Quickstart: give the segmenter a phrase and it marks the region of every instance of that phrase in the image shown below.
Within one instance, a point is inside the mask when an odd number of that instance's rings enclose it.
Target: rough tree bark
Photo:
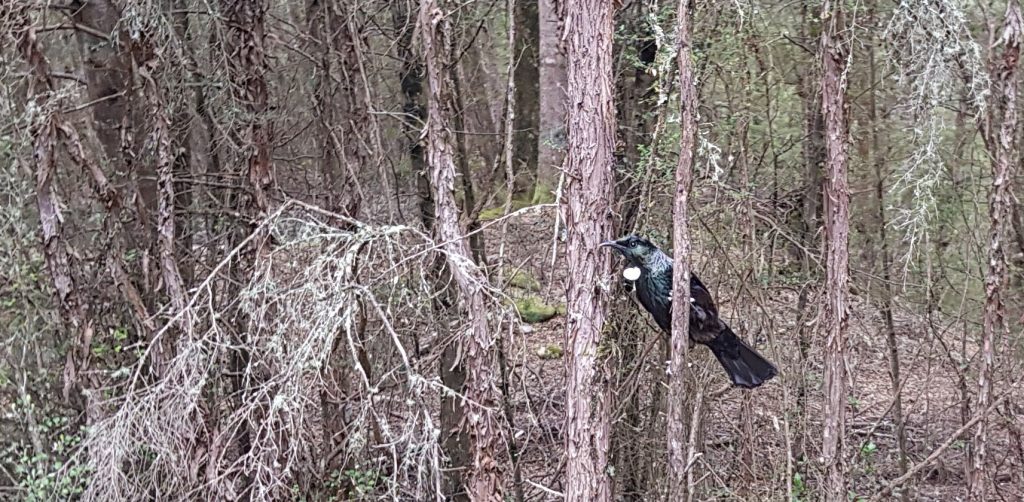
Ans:
[[[221,9],[225,18],[226,31],[225,42],[225,54],[233,99],[243,106],[246,113],[245,124],[244,147],[248,154],[246,178],[253,197],[249,205],[258,214],[265,214],[270,206],[269,192],[273,183],[273,174],[270,155],[271,127],[264,115],[268,106],[268,92],[265,76],[267,72],[265,45],[265,18],[267,7],[264,1],[230,0],[221,0]]]
[[[849,194],[847,179],[848,155],[848,125],[845,72],[849,48],[846,39],[842,7],[839,1],[825,0],[822,10],[823,26],[820,43],[822,71],[821,80],[822,114],[824,118],[827,174],[824,202],[826,261],[826,303],[824,311],[825,339],[825,382],[824,391],[822,455],[826,476],[822,483],[825,499],[836,502],[847,500],[846,474],[843,452],[845,434],[846,372],[845,360],[847,341],[848,313],[847,308],[848,278]]]
[[[121,170],[128,169],[132,183],[136,184],[141,200],[139,222],[147,231],[151,230],[149,215],[156,207],[158,198],[155,171],[149,163],[136,164],[131,162],[130,113],[131,90],[129,85],[130,63],[127,51],[119,50],[118,37],[118,24],[121,20],[121,8],[113,0],[91,0],[76,2],[72,17],[75,23],[91,29],[75,31],[88,84],[87,89],[90,100],[97,103],[91,107],[96,134],[100,142],[107,161]]]
[[[669,499],[690,501],[693,495],[688,474],[690,461],[689,427],[686,410],[689,403],[686,391],[686,367],[689,339],[688,328],[690,287],[688,212],[688,202],[692,173],[698,102],[692,59],[691,40],[691,24],[688,0],[679,0],[677,7],[677,22],[676,27],[680,99],[680,151],[675,173],[675,191],[673,215],[673,247],[674,245],[672,329],[669,370],[668,410],[667,425],[669,484]]]
[[[539,0],[539,133],[537,137],[537,177],[533,197],[534,202],[548,202],[554,200],[553,192],[556,186],[565,153],[566,109],[566,92],[567,80],[565,51],[562,41],[561,5],[565,0]]]
[[[393,24],[397,33],[396,44],[397,57],[401,63],[400,86],[403,97],[403,131],[408,151],[411,171],[416,174],[416,192],[420,219],[426,229],[434,232],[435,205],[427,170],[424,149],[420,136],[426,115],[422,93],[423,65],[413,49],[413,37],[416,15],[409,10],[409,2],[397,1],[392,3]],[[446,344],[439,362],[439,372],[443,384],[454,392],[442,394],[440,402],[440,420],[442,449],[448,461],[444,473],[443,493],[447,500],[456,502],[468,500],[464,485],[463,474],[470,462],[469,437],[465,428],[461,426],[463,411],[455,394],[464,394],[465,367],[461,360],[457,344]],[[432,265],[431,276],[435,292],[431,305],[436,318],[441,321],[438,331],[441,339],[448,339],[451,331],[447,322],[455,303],[454,295],[448,285],[452,281],[443,258],[439,257]]]
[[[334,124],[326,128],[327,135],[326,140],[331,144],[336,162],[331,173],[328,196],[333,210],[340,211],[349,216],[357,217],[364,198],[364,194],[358,175],[370,169],[370,154],[366,146],[370,144],[369,135],[366,131],[370,122],[369,108],[363,87],[365,82],[359,52],[365,49],[365,35],[359,27],[356,18],[360,11],[352,2],[314,1],[326,3],[321,7],[323,38],[321,43],[325,52],[325,78],[337,84],[336,92],[323,96],[325,107],[337,107],[329,112]],[[382,176],[383,183],[386,190],[387,178]]]
[[[270,207],[270,194],[274,181],[271,159],[272,132],[266,117],[269,95],[265,77],[267,73],[265,42],[265,19],[267,8],[266,1],[221,0],[219,5],[224,21],[223,49],[230,83],[231,96],[237,107],[245,112],[237,123],[235,133],[243,142],[241,156],[246,168],[238,177],[244,180],[245,189],[233,192],[231,205],[238,205],[238,210],[253,222],[266,215]],[[249,394],[246,376],[250,360],[249,349],[250,317],[240,310],[236,312],[235,324],[237,349],[231,352],[232,392],[242,403],[255,398]],[[233,289],[246,282],[259,253],[267,252],[266,236],[261,236],[243,251],[232,268]],[[239,427],[234,438],[239,458],[249,454],[253,440],[251,423]],[[245,499],[260,495],[253,493],[253,473],[247,468],[240,471],[240,492]],[[233,229],[232,241],[239,242],[247,236],[251,228],[239,226]],[[274,438],[282,444],[287,438]],[[226,294],[238,294],[236,289]]]
[[[612,48],[614,9],[611,2],[600,0],[569,0],[566,6],[568,33],[568,152],[566,162],[565,196],[560,209],[566,229],[566,253],[569,281],[567,294],[566,346],[569,350],[566,395],[566,499],[570,501],[606,501],[611,499],[611,481],[606,468],[608,460],[611,397],[607,389],[608,370],[599,349],[606,318],[606,283],[610,269],[609,255],[600,251],[597,246],[613,231],[611,208],[614,180],[612,170],[616,131],[613,101]]]
[[[331,5],[325,5],[323,0],[307,0],[306,5],[307,24],[311,40],[309,50],[313,51],[317,58],[314,65],[314,72],[311,76],[313,81],[312,106],[318,126],[317,132],[314,136],[317,150],[323,155],[318,159],[319,171],[325,189],[322,195],[325,207],[332,211],[344,210],[338,202],[337,188],[343,184],[338,177],[344,178],[332,136],[336,127],[335,111],[337,107],[334,98],[337,92],[332,76],[332,50],[334,37],[330,36],[338,29],[337,15]]]
[[[467,491],[472,500],[502,501],[502,481],[496,455],[501,444],[498,420],[491,411],[497,408],[496,378],[491,355],[495,347],[495,340],[490,326],[484,289],[488,284],[485,276],[472,260],[472,254],[459,223],[458,207],[454,195],[454,139],[450,129],[452,85],[448,78],[450,32],[445,13],[439,6],[437,0],[421,0],[418,24],[422,40],[428,87],[427,157],[435,208],[435,233],[443,248],[449,270],[458,286],[460,317],[469,319],[469,327],[463,340],[462,351],[466,361],[465,399],[463,403],[465,420],[471,442],[472,465],[466,478]]]
[[[358,175],[371,170],[370,145],[375,143],[372,137],[374,125],[369,110],[369,98],[360,51],[366,51],[366,34],[360,22],[361,10],[352,2],[336,2],[332,0],[306,0],[307,23],[318,58],[316,80],[314,85],[313,104],[318,123],[318,142],[323,152],[320,167],[325,186],[324,198],[329,209],[356,218],[364,199],[364,192]],[[380,178],[391,209],[390,181],[383,171]]]
[[[160,69],[160,60],[156,55],[154,46],[142,45],[135,52],[149,56],[146,60],[138,62],[137,72],[143,83],[143,91],[148,103],[148,112],[153,121],[152,131],[152,139],[156,147],[156,166],[158,185],[158,204],[157,245],[161,274],[175,314],[185,308],[187,301],[185,284],[179,269],[175,251],[176,228],[175,209],[176,196],[173,177],[175,157],[172,148],[171,123],[167,105],[163,97],[166,93],[157,82],[157,73]]]
[[[997,40],[1005,46],[1000,54],[996,54],[994,46],[990,66],[990,78],[993,89],[986,112],[981,116],[980,129],[992,161],[992,186],[989,192],[989,212],[990,224],[988,250],[988,268],[985,279],[985,302],[979,373],[979,391],[976,409],[985,411],[993,401],[992,384],[997,338],[1004,335],[1006,330],[1002,295],[1007,282],[1007,266],[1004,246],[1006,241],[1011,207],[1010,186],[1016,164],[1015,138],[1017,125],[1017,102],[1018,80],[1017,76],[1024,26],[1020,6],[1016,0],[1008,3],[1001,35]],[[974,435],[969,484],[969,499],[975,501],[989,500],[988,493],[992,480],[987,464],[988,416],[980,420]]]
[[[196,88],[193,92],[192,106],[183,103],[176,107],[171,118],[171,131],[174,140],[172,176],[174,187],[173,212],[178,215],[187,215],[192,207],[195,176],[192,171],[195,158],[192,147],[193,131],[192,120],[199,109],[196,105],[197,99],[204,91]],[[189,13],[187,0],[171,0],[165,8],[173,11],[172,18],[174,33],[185,47],[190,45],[193,36],[189,21]],[[184,251],[187,256],[192,254],[194,233],[189,228],[189,218],[183,218],[181,222],[174,227],[176,246]],[[194,275],[194,264],[192,260],[181,260],[179,264],[182,280],[186,285],[192,282]],[[190,74],[194,65],[183,49],[175,55],[186,60],[185,64]]]
[[[484,234],[479,231],[481,227],[479,216],[475,186],[471,169],[467,136],[467,109],[465,93],[465,76],[463,70],[463,61],[458,60],[459,52],[463,45],[462,37],[457,37],[457,42],[450,45],[450,61],[458,61],[449,68],[451,81],[453,85],[453,112],[451,119],[455,134],[458,172],[463,195],[461,203],[463,218],[467,221],[466,228],[472,253],[475,261],[478,265],[486,264]],[[509,23],[510,29],[515,24]]]
[[[423,67],[413,48],[413,38],[416,19],[415,13],[410,11],[409,1],[394,1],[392,5],[392,21],[398,34],[396,42],[397,57],[401,63],[401,70],[399,75],[401,92],[404,98],[403,109],[403,125],[410,163],[410,170],[416,174],[417,199],[420,206],[418,211],[428,229],[432,226],[434,217],[433,199],[430,190],[429,180],[426,176],[426,162],[423,145],[419,137],[427,113],[422,103],[423,77]]]
[[[32,147],[32,160],[36,178],[36,203],[39,214],[42,246],[46,265],[52,282],[62,320],[70,328],[68,332],[75,337],[66,354],[63,381],[63,397],[66,402],[72,402],[80,409],[86,409],[81,400],[79,374],[87,369],[90,342],[94,332],[87,304],[83,301],[72,272],[78,262],[64,237],[62,207],[54,186],[57,173],[56,147],[61,123],[58,111],[62,104],[53,101],[55,87],[50,72],[50,66],[36,35],[35,28],[26,12],[20,12],[14,37],[24,60],[31,70],[28,82],[28,93],[41,114],[31,125]]]

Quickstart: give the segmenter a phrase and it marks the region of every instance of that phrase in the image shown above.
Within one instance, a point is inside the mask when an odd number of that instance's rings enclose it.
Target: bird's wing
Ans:
[[[692,303],[694,307],[698,307],[702,309],[714,318],[718,318],[718,312],[711,295],[706,287],[695,274],[691,273],[690,290],[690,296],[694,299]]]
[[[637,296],[641,303],[652,316],[661,329],[671,332],[672,300],[671,295],[673,282],[672,277],[672,267],[657,274],[650,274],[646,272],[638,279],[636,291]],[[690,290],[690,296],[693,300],[689,302],[691,307],[690,323],[692,336],[699,341],[703,338],[713,339],[721,329],[721,324],[716,307],[709,291],[696,275],[691,273]]]
[[[643,306],[652,316],[660,328],[667,332],[671,330],[671,301],[670,297],[672,280],[671,271],[657,275],[646,273],[639,279],[636,290],[637,296]]]

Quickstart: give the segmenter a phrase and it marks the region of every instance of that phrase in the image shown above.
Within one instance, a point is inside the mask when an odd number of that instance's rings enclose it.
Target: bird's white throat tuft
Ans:
[[[636,281],[641,276],[641,271],[639,267],[628,267],[623,270],[623,277],[630,281]]]

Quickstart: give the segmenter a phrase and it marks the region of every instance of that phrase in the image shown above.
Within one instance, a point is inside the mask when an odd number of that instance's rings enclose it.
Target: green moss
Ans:
[[[538,357],[545,360],[557,359],[563,357],[563,349],[559,346],[555,344],[549,344],[538,347],[537,352]]]
[[[515,300],[515,306],[522,320],[527,323],[531,324],[545,322],[560,314],[564,314],[565,311],[564,306],[558,305],[553,306],[545,303],[542,299],[534,295],[527,295]]]
[[[554,192],[554,188],[548,184],[540,181],[539,180],[533,192],[532,201],[533,204],[543,204],[555,202]]]
[[[509,279],[509,284],[514,287],[529,291],[535,292],[540,291],[541,287],[539,281],[526,271],[522,270],[516,270]]]
[[[503,216],[505,208],[503,203],[499,206],[487,209],[481,211],[478,217],[478,221],[487,221],[494,220]],[[513,199],[510,210],[512,212],[528,207],[532,205],[529,201]]]

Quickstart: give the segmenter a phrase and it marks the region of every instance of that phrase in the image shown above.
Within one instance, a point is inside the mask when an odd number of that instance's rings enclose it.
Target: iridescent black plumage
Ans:
[[[734,333],[725,322],[719,318],[717,309],[709,291],[696,275],[691,273],[690,288],[690,298],[689,336],[694,342],[708,346],[726,371],[735,385],[750,388],[757,387],[777,374],[777,369]],[[630,265],[640,269],[640,276],[635,282],[636,293],[640,302],[653,317],[660,328],[666,333],[671,333],[672,260],[647,239],[636,236],[629,236],[615,241],[609,241],[601,244],[616,249],[629,261]]]

